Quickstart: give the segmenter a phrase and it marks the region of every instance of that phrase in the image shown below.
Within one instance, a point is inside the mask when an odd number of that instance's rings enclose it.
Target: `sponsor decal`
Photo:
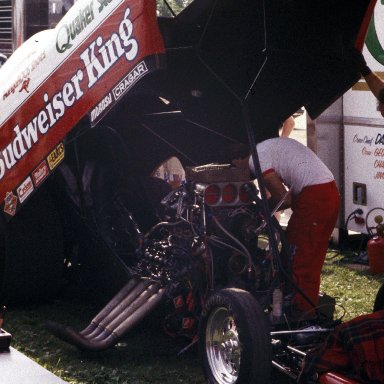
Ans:
[[[59,53],[63,53],[74,45],[70,42],[73,42],[81,33],[94,19],[93,4],[93,0],[89,4],[82,9],[80,9],[78,15],[68,24],[64,24],[58,31],[56,39],[56,49]]]
[[[76,17],[71,21],[67,24],[62,25],[59,29],[56,38],[56,49],[58,53],[63,53],[72,47],[73,43],[76,39],[86,28],[95,19],[94,6],[94,1],[92,0],[84,8],[80,9]],[[105,9],[113,0],[97,0],[98,4],[98,14],[102,13]]]
[[[109,2],[110,4],[112,0],[98,0],[99,6],[98,10],[100,14],[102,12],[105,7],[109,5]]]
[[[384,41],[382,37],[382,33],[376,33],[381,31],[382,29],[384,12],[383,1],[376,3],[375,11],[372,16],[371,21],[368,28],[367,35],[365,43],[369,51],[372,55],[379,63],[384,65],[384,51],[383,44],[384,46]]]
[[[64,144],[63,143],[59,143],[57,147],[48,155],[47,160],[50,170],[52,170],[58,166],[64,158],[65,154]]]
[[[118,33],[113,33],[108,41],[104,41],[102,36],[97,37],[80,56],[85,66],[88,78],[88,87],[89,89],[95,85],[105,73],[109,71],[112,66],[123,56],[125,56],[127,61],[133,61],[136,57],[138,53],[138,43],[136,39],[132,38],[133,30],[133,25],[129,18],[130,12],[130,8],[127,8],[124,14],[124,16],[119,26]]]
[[[27,198],[33,191],[34,189],[32,181],[32,179],[28,176],[24,181],[17,189],[17,194],[21,203],[23,203]]]
[[[149,71],[144,61],[142,61],[133,68],[112,90],[113,98],[111,93],[108,93],[91,112],[90,117],[91,122],[93,126],[97,124],[101,119],[109,110],[112,105],[121,97],[142,77]]]
[[[16,89],[19,89],[19,92],[23,91],[23,90],[29,93],[28,88],[30,80],[31,74],[46,57],[46,53],[42,52],[37,58],[20,73],[17,79],[8,90],[4,93],[2,98],[4,100],[11,95],[15,93]]]
[[[91,112],[91,121],[92,123],[96,121],[97,118],[111,105],[112,101],[112,96],[110,92],[108,95],[103,98],[100,102]]]
[[[4,202],[4,212],[11,216],[14,216],[16,212],[17,204],[17,200],[18,202],[17,196],[14,195],[13,192],[7,192],[6,195]]]
[[[34,184],[37,187],[48,177],[49,173],[48,165],[47,164],[45,160],[44,161],[40,163],[38,167],[37,166],[33,172],[32,171],[32,176]]]
[[[130,8],[125,9],[124,15],[117,28],[118,32],[113,32],[108,41],[99,35],[80,55],[82,63],[69,80],[53,95],[43,94],[44,105],[25,126],[21,127],[17,124],[13,129],[15,136],[4,148],[0,149],[0,180],[24,158],[31,150],[37,146],[41,138],[46,136],[68,112],[72,106],[76,105],[86,92],[90,89],[123,57],[129,62],[134,60],[138,54],[138,42],[133,36],[133,25],[129,18]],[[127,81],[126,85],[143,75],[147,66],[137,69],[137,74],[132,74],[132,79]],[[58,165],[57,160],[53,159],[54,155],[52,152],[47,159],[50,170]],[[63,145],[59,144],[62,148],[64,153]],[[104,103],[108,101],[102,99]],[[55,150],[56,155],[59,153]]]
[[[29,92],[28,87],[30,82],[30,78],[26,78],[28,79],[23,80],[22,84],[19,90],[19,93],[23,91],[23,90],[27,92],[28,94]]]
[[[148,68],[144,62],[139,62],[141,63],[137,64],[135,68],[123,79],[121,81],[113,90],[113,92],[115,100],[117,100],[127,92],[140,78],[148,72]]]

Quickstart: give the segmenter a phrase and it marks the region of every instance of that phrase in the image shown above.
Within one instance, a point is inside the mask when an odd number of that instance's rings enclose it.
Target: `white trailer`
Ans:
[[[342,198],[342,207],[339,219],[338,227],[362,233],[367,233],[366,219],[368,214],[368,226],[374,226],[374,219],[375,215],[384,213],[384,120],[377,108],[377,102],[363,78],[357,83],[314,121],[307,121],[307,132],[308,144],[329,167],[333,172],[339,186]],[[384,4],[380,1],[376,5],[363,50],[363,54],[370,68],[384,79]],[[356,213],[360,208],[363,214]]]

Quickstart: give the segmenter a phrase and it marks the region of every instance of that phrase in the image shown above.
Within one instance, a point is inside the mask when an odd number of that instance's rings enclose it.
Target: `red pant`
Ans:
[[[333,182],[311,186],[304,188],[300,194],[296,196],[292,209],[293,213],[289,221],[287,228],[287,238],[289,243],[294,246],[293,263],[293,272],[295,281],[299,288],[306,294],[313,304],[317,305],[320,286],[320,277],[328,246],[329,239],[335,226],[339,211],[340,201],[339,193],[335,182]],[[294,296],[293,303],[295,307],[303,311],[309,310],[313,307],[305,300],[301,294],[297,293]]]

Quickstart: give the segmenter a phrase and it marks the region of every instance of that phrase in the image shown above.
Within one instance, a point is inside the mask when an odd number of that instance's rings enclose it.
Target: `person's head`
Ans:
[[[248,145],[241,143],[237,143],[232,146],[229,155],[231,164],[238,168],[244,169],[248,169],[249,168],[248,161],[249,163],[250,150]]]
[[[233,159],[232,161],[232,165],[236,167],[236,168],[249,170],[249,161],[250,155],[249,155],[246,157],[237,159]]]

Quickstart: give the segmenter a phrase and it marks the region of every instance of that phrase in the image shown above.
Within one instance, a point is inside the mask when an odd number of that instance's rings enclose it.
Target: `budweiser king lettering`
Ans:
[[[58,154],[59,144],[66,135],[86,114],[90,114],[90,120],[94,125],[112,107],[120,96],[131,88],[143,76],[156,68],[159,61],[152,59],[164,51],[161,37],[157,27],[155,1],[128,1],[120,0],[98,1],[77,1],[54,30],[43,31],[29,40],[18,49],[0,70],[0,100],[2,112],[0,116],[1,133],[0,144],[0,201],[3,202],[8,192],[26,190],[25,179],[30,185],[35,178],[28,178],[40,163],[45,159],[56,167],[59,161],[51,162],[49,154]],[[32,184],[28,194],[34,189]]]

